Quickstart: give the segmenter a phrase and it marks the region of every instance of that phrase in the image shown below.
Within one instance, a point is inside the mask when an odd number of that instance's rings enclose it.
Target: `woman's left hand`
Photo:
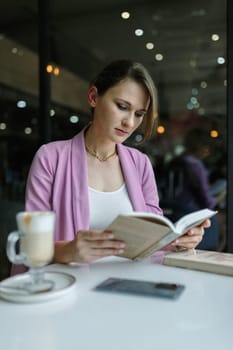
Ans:
[[[180,248],[192,249],[196,247],[202,240],[204,235],[204,229],[208,227],[210,227],[211,223],[210,220],[206,220],[200,225],[189,230],[186,234],[182,236],[171,244],[174,246],[179,249]]]

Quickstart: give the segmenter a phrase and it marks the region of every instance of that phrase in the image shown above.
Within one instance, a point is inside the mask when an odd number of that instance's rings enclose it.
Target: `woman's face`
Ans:
[[[106,91],[104,95],[99,96],[96,87],[91,87],[88,96],[90,106],[94,108],[93,121],[93,126],[98,128],[98,136],[104,139],[107,139],[115,143],[122,143],[137,129],[142,122],[145,115],[148,109],[150,101],[149,95],[144,86],[130,79],[126,79]]]

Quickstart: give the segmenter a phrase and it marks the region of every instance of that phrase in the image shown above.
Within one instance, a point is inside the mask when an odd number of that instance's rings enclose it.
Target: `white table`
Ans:
[[[113,260],[106,259],[84,267],[69,267],[57,265],[50,266],[49,270],[61,270],[74,274],[77,278],[77,288],[68,295],[56,300],[39,304],[16,304],[0,300],[0,350],[70,350],[75,349],[87,350],[91,349],[112,350],[150,350],[165,349],[206,350],[233,349],[233,278],[229,277],[182,269],[168,267],[155,264],[128,261],[119,259]],[[150,298],[98,292],[94,292],[91,288],[108,277],[119,277],[157,281],[175,282],[185,284],[186,289],[177,301],[155,298]]]

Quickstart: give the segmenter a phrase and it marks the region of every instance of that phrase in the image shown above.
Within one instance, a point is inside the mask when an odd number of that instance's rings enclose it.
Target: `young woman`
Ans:
[[[139,126],[143,126],[144,134],[144,139],[149,138],[153,129],[156,118],[157,100],[156,91],[152,79],[147,71],[141,64],[125,60],[120,60],[111,63],[98,75],[89,88],[88,101],[92,110],[93,120],[77,135],[70,140],[53,142],[42,146],[35,155],[28,178],[26,194],[26,210],[52,210],[56,212],[55,252],[54,262],[64,263],[75,262],[89,262],[102,257],[121,254],[124,250],[125,244],[121,241],[115,241],[112,233],[103,230],[119,213],[129,213],[133,211],[146,211],[162,214],[159,204],[159,200],[153,170],[148,157],[136,149],[122,145],[125,141]],[[190,231],[178,241],[174,242],[172,247],[180,247],[193,248],[201,241],[205,228],[210,224],[207,220],[203,225]]]

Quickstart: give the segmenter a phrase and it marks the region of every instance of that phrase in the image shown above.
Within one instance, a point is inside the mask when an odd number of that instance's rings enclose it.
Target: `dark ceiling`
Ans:
[[[50,6],[50,38],[51,60],[75,73],[85,79],[90,80],[100,68],[113,59],[126,57],[142,62],[151,72],[160,92],[160,114],[174,116],[194,112],[200,115],[209,116],[224,116],[226,112],[226,64],[217,64],[217,58],[222,57],[226,59],[226,0],[198,0],[192,1],[182,0],[178,1],[170,0],[157,1],[153,0],[71,0],[61,1],[53,0],[47,2]],[[0,33],[14,40],[35,51],[38,49],[38,6],[37,1],[25,0],[9,0],[0,2]],[[130,18],[126,20],[121,19],[121,11],[130,11]],[[144,35],[139,37],[135,36],[134,31],[139,28],[144,30]],[[149,41],[155,45],[152,50],[147,50],[145,46]],[[219,40],[215,41],[211,40],[211,34],[219,34]],[[163,61],[156,61],[155,57],[158,53],[163,55]],[[197,99],[193,106],[189,103],[192,97]],[[186,109],[188,102],[190,110]]]

